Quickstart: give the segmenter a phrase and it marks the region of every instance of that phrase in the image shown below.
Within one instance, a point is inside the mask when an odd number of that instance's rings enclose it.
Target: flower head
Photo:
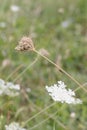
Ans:
[[[73,21],[72,19],[69,19],[64,21],[61,23],[61,25],[64,29],[65,28],[69,27]]]
[[[20,9],[20,7],[16,5],[13,5],[10,7],[11,11],[16,12],[18,12]]]
[[[71,112],[70,116],[71,118],[75,118],[76,117],[76,113],[75,112]]]
[[[14,122],[8,125],[5,125],[5,130],[27,130],[24,128],[20,127],[20,125],[18,123]]]
[[[6,23],[4,22],[0,22],[0,28],[5,28],[6,27]]]
[[[19,94],[20,87],[19,84],[14,85],[12,82],[5,82],[4,80],[0,79],[0,95],[7,95],[11,97],[18,96]]]
[[[46,89],[51,97],[52,97],[53,100],[56,101],[63,103],[66,102],[64,103],[73,104],[81,103],[83,102],[79,99],[74,97],[76,96],[75,95],[74,91],[73,91],[70,89],[67,90],[66,88],[66,84],[65,86],[64,82],[60,81],[58,81],[58,84],[54,84],[54,85],[50,87],[46,86]]]
[[[23,39],[20,40],[18,45],[15,49],[19,51],[28,51],[26,50],[30,51],[34,50],[34,47],[33,42],[30,37],[25,37],[27,36],[21,38]]]

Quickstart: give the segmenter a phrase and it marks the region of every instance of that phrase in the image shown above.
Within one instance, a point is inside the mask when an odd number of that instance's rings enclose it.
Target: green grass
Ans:
[[[4,125],[9,123],[13,121],[17,121],[22,125],[26,120],[33,116],[41,110],[53,103],[53,102],[48,95],[45,90],[45,86],[53,84],[60,80],[64,81],[68,87],[74,90],[78,86],[65,75],[57,71],[57,69],[52,65],[45,60],[39,57],[38,61],[29,69],[15,81],[15,78],[19,75],[34,61],[37,56],[36,54],[32,52],[27,53],[22,53],[16,52],[14,48],[15,48],[22,36],[31,36],[34,42],[35,47],[38,51],[41,48],[45,48],[50,54],[49,58],[55,62],[57,62],[58,55],[62,57],[60,61],[62,68],[70,74],[77,80],[82,84],[87,82],[87,4],[86,0],[57,0],[43,0],[45,1],[40,0],[36,1],[35,0],[27,1],[29,0],[15,1],[10,0],[8,1],[6,0],[0,1],[0,23],[5,21],[6,27],[4,28],[0,27],[0,78],[6,80],[17,83],[19,83],[24,90],[27,88],[31,88],[31,92],[27,93],[28,101],[23,93],[18,97],[14,98],[0,97],[0,130],[4,130]],[[34,130],[66,130],[62,125],[65,125],[67,130],[87,130],[87,102],[86,100],[87,94],[81,89],[76,92],[76,93],[79,98],[83,100],[83,104],[74,106],[72,105],[62,104],[58,103],[42,113],[27,123],[25,127],[29,129],[42,121],[47,118],[52,114],[58,111],[54,117],[50,117],[46,122],[42,124],[37,126]],[[20,6],[20,11],[16,13],[10,10],[10,6],[14,4]],[[62,27],[61,23],[68,20],[72,20],[70,24],[67,28]],[[3,68],[3,62],[5,59],[9,59],[11,63],[7,66]],[[21,64],[21,68],[8,79],[8,76],[16,70]],[[76,116],[73,120],[70,116],[71,111],[76,113]],[[59,14],[59,8],[63,8],[64,12]],[[62,124],[61,126],[59,122]]]

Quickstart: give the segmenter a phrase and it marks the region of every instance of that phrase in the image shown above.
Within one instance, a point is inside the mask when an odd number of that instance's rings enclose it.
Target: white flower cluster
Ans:
[[[20,9],[20,7],[16,5],[13,5],[10,7],[11,11],[16,12],[18,12]]]
[[[11,82],[5,82],[4,80],[0,79],[0,95],[7,95],[13,97],[19,95],[20,86],[17,84],[15,85]]]
[[[4,22],[0,22],[0,28],[5,28],[6,27],[6,23]]]
[[[8,125],[5,125],[5,130],[27,130],[24,128],[20,127],[20,125],[18,123],[14,122]]]
[[[56,101],[63,103],[66,102],[64,103],[72,104],[76,104],[80,103],[81,105],[82,101],[80,99],[76,98],[75,97],[75,92],[70,89],[67,90],[66,88],[66,84],[65,86],[64,82],[60,81],[58,81],[58,84],[54,84],[54,85],[50,87],[46,86],[46,89],[51,97],[52,97],[53,100]]]

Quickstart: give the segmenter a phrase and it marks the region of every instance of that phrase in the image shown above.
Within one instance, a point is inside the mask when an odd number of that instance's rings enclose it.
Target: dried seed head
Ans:
[[[46,49],[42,48],[39,50],[40,54],[41,54],[47,57],[50,55],[48,51]]]
[[[26,37],[22,37],[22,38],[19,42],[19,43],[15,49],[19,51],[30,51],[34,50],[33,40],[32,42],[31,38],[24,36]]]

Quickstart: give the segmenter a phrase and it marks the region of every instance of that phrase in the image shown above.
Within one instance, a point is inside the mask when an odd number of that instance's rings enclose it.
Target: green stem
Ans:
[[[27,66],[25,70],[24,68],[24,72],[23,70],[14,80],[14,82],[22,75],[26,72],[26,69],[27,70],[33,66],[37,61],[39,57],[39,56],[38,54],[36,58],[28,67]]]
[[[45,111],[55,105],[53,104],[56,104],[55,101],[54,103],[50,105],[43,109],[39,112],[30,118],[26,121],[24,123],[22,127],[23,127],[30,121]]]

